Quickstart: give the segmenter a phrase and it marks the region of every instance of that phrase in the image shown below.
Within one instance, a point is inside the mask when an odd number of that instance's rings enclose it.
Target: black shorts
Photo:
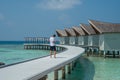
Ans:
[[[50,46],[50,50],[52,51],[56,51],[56,47],[54,46]]]

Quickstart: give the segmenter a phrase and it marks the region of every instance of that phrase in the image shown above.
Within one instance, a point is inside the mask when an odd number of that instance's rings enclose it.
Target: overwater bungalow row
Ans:
[[[94,29],[90,27],[92,26],[85,24],[80,24],[81,27],[86,34],[86,38],[87,42],[86,40],[84,45],[89,46],[93,46],[93,39],[92,41],[93,36],[91,35],[96,34],[94,30],[92,30]]]
[[[67,39],[68,43],[68,44],[77,45],[81,45],[94,48],[95,47],[96,47],[100,50],[98,51],[103,51],[105,53],[109,51],[109,52],[114,53],[116,51],[118,51],[119,53],[120,49],[120,42],[119,44],[120,39],[119,34],[120,36],[120,24],[116,23],[103,22],[94,20],[88,20],[89,24],[80,24],[80,26],[78,27],[74,27],[65,29],[64,32],[66,32],[66,36],[65,36],[68,40]],[[61,32],[57,30],[57,32],[56,30],[58,36],[60,37],[59,34],[63,33]]]
[[[77,42],[79,46],[83,46],[84,44],[84,38],[85,34],[83,30],[82,31],[81,27],[74,26],[74,27],[71,28],[75,31],[75,32],[77,36],[76,37],[78,38],[78,42]]]
[[[72,28],[66,28],[65,30],[68,35],[69,39],[69,43],[70,45],[74,45],[77,44],[78,40],[79,39],[75,36],[77,36],[75,32]]]
[[[81,27],[86,34],[86,40],[88,40],[84,42],[86,42],[86,46],[90,51],[90,52],[94,53],[92,52],[98,52],[99,48],[99,36],[96,32],[92,27],[91,25],[87,24],[80,24]]]
[[[68,35],[65,30],[56,30],[56,32],[58,36],[59,38],[60,36],[60,44],[64,44],[68,45],[69,43],[69,39]]]
[[[106,51],[108,53],[113,53],[115,51],[120,51],[120,41],[119,43],[120,39],[120,36],[119,38],[120,34],[120,24],[116,23],[102,22],[101,21],[89,20],[89,22],[94,29],[95,30],[96,30],[98,34],[99,32],[99,46],[101,51]]]

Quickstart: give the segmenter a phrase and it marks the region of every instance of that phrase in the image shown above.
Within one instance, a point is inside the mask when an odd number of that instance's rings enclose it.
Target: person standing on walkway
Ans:
[[[54,50],[54,58],[56,58],[56,50],[55,41],[56,43],[55,39],[56,35],[55,34],[51,36],[49,40],[50,42],[50,58],[52,58],[52,53]]]

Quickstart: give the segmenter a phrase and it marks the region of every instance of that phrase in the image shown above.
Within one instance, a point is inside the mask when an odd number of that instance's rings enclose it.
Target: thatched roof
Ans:
[[[56,32],[59,38],[60,37],[64,37],[68,36],[65,30],[56,30]]]
[[[76,36],[76,35],[75,31],[71,28],[66,28],[65,31],[67,32],[68,36]]]
[[[95,31],[90,25],[86,24],[80,24],[81,28],[89,35],[97,34],[96,33]]]
[[[107,33],[120,32],[120,23],[118,24],[119,23],[114,23],[104,22],[92,20],[89,20],[89,22],[94,29],[95,29],[100,33]]]
[[[80,28],[82,27],[74,27],[76,26],[72,27],[75,32],[77,35],[78,36],[80,36],[85,35],[84,31]]]

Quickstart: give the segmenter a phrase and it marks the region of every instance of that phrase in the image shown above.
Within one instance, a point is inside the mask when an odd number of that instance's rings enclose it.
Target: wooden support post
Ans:
[[[87,47],[86,50],[87,56],[89,56],[90,55]]]
[[[71,74],[71,67],[69,62],[68,67],[68,74]]]
[[[75,60],[73,63],[74,68],[75,66],[76,68],[77,63]]]
[[[71,69],[74,70],[74,68],[73,63],[74,65],[73,60],[71,64]]]
[[[47,75],[45,75],[45,76],[37,80],[47,80]]]
[[[54,80],[58,80],[58,70],[55,70],[54,73]]]
[[[106,52],[104,50],[104,54],[103,52],[104,55],[104,58],[106,58]]]
[[[113,58],[115,58],[115,51],[113,51]]]
[[[65,73],[65,66],[63,66],[62,69],[62,79],[65,79],[66,78]]]

